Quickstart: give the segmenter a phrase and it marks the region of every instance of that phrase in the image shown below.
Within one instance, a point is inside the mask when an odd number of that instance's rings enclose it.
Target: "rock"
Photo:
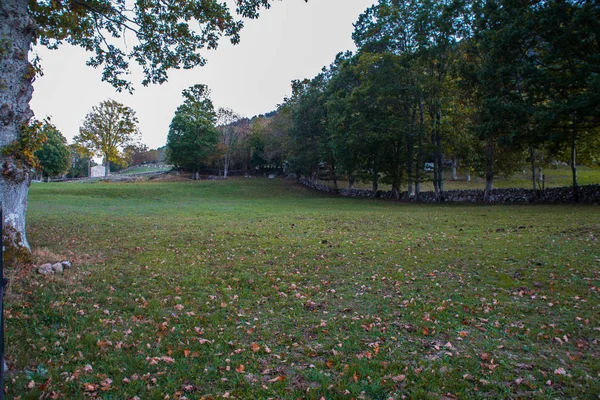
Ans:
[[[267,177],[270,179],[274,179],[275,177],[275,175],[273,174],[271,174]]]
[[[63,265],[60,263],[56,263],[51,266],[52,270],[56,273],[62,273],[63,271]]]
[[[67,260],[61,262],[62,265],[64,270],[69,269],[71,268],[72,264]]]
[[[38,273],[45,275],[52,274],[53,272],[52,264],[48,263],[41,265],[38,269]]]

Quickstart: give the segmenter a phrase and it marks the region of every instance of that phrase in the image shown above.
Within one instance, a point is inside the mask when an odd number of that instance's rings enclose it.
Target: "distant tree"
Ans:
[[[72,159],[71,167],[66,176],[70,178],[90,177],[90,170],[92,166],[97,165],[93,160],[93,153],[88,149],[79,144],[75,143],[68,146],[71,154],[71,161]]]
[[[128,165],[129,166],[134,166],[142,164],[151,163],[155,163],[159,161],[159,151],[155,149],[149,149],[147,145],[143,144],[131,144],[126,146],[123,152]]]
[[[184,103],[178,107],[172,120],[167,139],[167,160],[178,167],[193,173],[194,179],[199,179],[199,172],[202,166],[206,165],[215,151],[218,140],[218,132],[215,127],[216,115],[210,96],[210,91],[206,85],[198,84],[183,91]]]
[[[234,149],[237,144],[239,135],[238,136],[239,131],[236,123],[243,118],[232,110],[227,108],[220,108],[217,112],[217,119],[218,129],[220,133],[220,143],[223,149],[222,164],[223,162],[223,177],[227,178],[231,162]]]
[[[71,154],[66,139],[55,126],[46,120],[41,130],[47,139],[40,150],[36,151],[35,155],[39,160],[42,176],[44,175],[48,178],[62,175],[69,170],[71,163]]]
[[[137,126],[138,121],[133,110],[126,106],[113,100],[102,101],[99,106],[94,106],[87,115],[80,129],[80,134],[74,138],[75,142],[87,148],[97,155],[102,156],[106,170],[106,175],[110,174],[110,162],[119,162],[123,158],[122,151],[128,145],[135,142],[139,137],[139,132]]]

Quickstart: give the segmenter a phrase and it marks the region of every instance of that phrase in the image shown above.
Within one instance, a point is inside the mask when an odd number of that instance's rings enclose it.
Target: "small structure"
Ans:
[[[106,175],[106,167],[103,165],[97,165],[99,166],[95,166],[91,167],[91,170],[90,177],[94,178],[95,177],[105,177]]]

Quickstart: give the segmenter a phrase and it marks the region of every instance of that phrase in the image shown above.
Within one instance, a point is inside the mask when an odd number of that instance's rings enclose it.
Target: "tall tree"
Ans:
[[[227,108],[220,108],[217,112],[217,122],[220,135],[220,141],[223,148],[223,155],[222,159],[223,167],[223,177],[227,178],[235,146],[237,146],[239,129],[237,129],[237,122],[241,120],[241,116],[232,110]]]
[[[0,131],[0,146],[3,150],[0,159],[0,193],[4,210],[6,232],[11,232],[6,243],[29,251],[25,233],[25,213],[27,206],[27,194],[33,171],[32,163],[17,150],[27,148],[26,143],[11,145],[15,142],[30,142],[29,121],[33,115],[29,105],[33,90],[32,81],[39,66],[30,64],[28,57],[32,44],[37,43],[54,49],[65,43],[80,46],[94,54],[87,64],[103,68],[103,78],[119,89],[132,90],[131,83],[124,77],[128,74],[130,59],[141,65],[144,76],[143,84],[161,83],[167,80],[167,71],[173,68],[192,68],[207,62],[201,54],[207,49],[216,48],[220,37],[227,36],[234,44],[239,42],[239,33],[244,24],[232,15],[226,5],[216,0],[155,0],[130,2],[126,0],[76,0],[72,1],[20,0],[1,0],[0,5]],[[256,18],[261,7],[268,8],[271,0],[236,0],[237,12],[244,17]],[[126,41],[130,36],[134,40]]]
[[[52,177],[59,176],[67,172],[71,165],[71,152],[66,139],[55,126],[48,121],[46,121],[42,129],[47,139],[40,150],[36,151],[35,155],[39,160],[42,176],[45,175],[49,178]]]
[[[176,166],[193,173],[194,179],[199,179],[199,173],[202,166],[207,164],[209,157],[213,155],[218,141],[218,132],[215,127],[216,115],[213,104],[210,98],[210,91],[206,85],[198,84],[183,91],[184,103],[178,107],[171,123],[167,139],[167,160]]]
[[[89,149],[98,156],[102,156],[105,164],[106,176],[110,175],[110,162],[120,162],[123,158],[122,151],[126,146],[136,142],[139,138],[139,132],[137,126],[137,119],[133,109],[113,100],[107,100],[102,102],[98,106],[94,106],[91,111],[87,114],[81,127],[79,135],[74,138],[74,141]]]

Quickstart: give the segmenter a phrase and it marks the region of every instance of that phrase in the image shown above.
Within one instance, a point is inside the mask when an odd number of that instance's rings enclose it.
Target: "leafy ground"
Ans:
[[[281,180],[237,179],[225,181],[180,182],[35,184],[30,191],[29,237],[40,260],[70,258],[75,266],[64,275],[47,276],[10,270],[12,283],[6,299],[7,360],[11,369],[7,378],[7,398],[125,399],[230,398],[374,398],[483,398],[595,398],[600,391],[600,247],[600,211],[597,206],[507,206],[421,205],[328,197]]]
[[[572,174],[570,166],[549,166],[543,170],[545,180],[544,185],[545,188],[572,186]],[[486,182],[484,178],[473,175],[471,181],[467,182],[463,171],[459,171],[457,175],[458,180],[452,181],[451,171],[445,171],[445,179],[444,186],[445,190],[458,190],[485,189]],[[497,177],[494,182],[494,187],[499,188],[519,188],[532,189],[531,171],[526,169],[521,172],[518,172],[509,177]],[[600,169],[582,166],[578,166],[578,181],[580,185],[600,184]],[[432,173],[428,173],[422,185],[422,191],[429,191],[433,190],[432,177]],[[371,189],[373,185],[369,182],[357,182],[354,187],[365,189]],[[379,190],[391,190],[391,185],[381,184]],[[341,187],[347,187],[346,181],[342,181],[338,183]],[[322,181],[325,183],[333,186],[332,182]],[[402,190],[407,190],[406,185]]]

